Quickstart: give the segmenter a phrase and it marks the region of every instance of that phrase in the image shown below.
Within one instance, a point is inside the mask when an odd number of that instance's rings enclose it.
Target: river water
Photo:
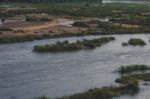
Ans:
[[[60,38],[43,40],[39,40],[31,42],[8,44],[0,45],[0,99],[31,99],[31,97],[45,95],[52,97],[52,98],[60,96],[68,95],[84,91],[92,88],[105,86],[109,86],[115,84],[114,81],[119,75],[114,72],[120,65],[135,64],[150,64],[150,44],[144,47],[130,47],[132,46],[125,47],[121,47],[121,43],[127,40],[132,37],[142,38],[148,43],[150,35],[143,34],[139,35],[113,35],[116,39],[116,40],[105,45],[97,48],[93,50],[83,50],[75,52],[55,53],[49,53],[43,54],[33,53],[32,50],[33,46],[39,44],[43,44],[54,43],[57,41],[70,40],[68,41],[73,42],[79,39],[85,38],[90,39],[96,38],[102,36],[94,36],[78,37]],[[135,97],[139,97],[143,96],[143,93],[149,95],[150,88],[146,87],[144,88],[148,90],[145,90]],[[118,99],[129,99],[131,97],[125,98],[125,96]],[[149,99],[147,98],[134,98],[137,99]],[[131,99],[134,99],[133,96]]]

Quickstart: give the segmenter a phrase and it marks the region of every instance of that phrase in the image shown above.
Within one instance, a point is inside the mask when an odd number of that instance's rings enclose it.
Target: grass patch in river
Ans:
[[[101,38],[90,40],[85,39],[81,41],[78,41],[74,43],[69,43],[68,41],[60,42],[55,43],[57,44],[45,45],[38,45],[34,46],[34,47],[33,51],[38,52],[58,52],[71,51],[75,51],[83,49],[94,49],[94,48],[102,46],[102,45],[111,41],[115,40],[115,38],[113,37],[101,37]]]
[[[130,38],[128,42],[124,42],[123,41],[122,46],[126,46],[130,45],[135,46],[145,46],[146,44],[147,43],[143,40],[138,38],[131,38],[131,40]]]
[[[135,38],[133,38],[128,41],[129,45],[138,46],[136,45],[142,46],[146,45],[145,41],[141,39]]]
[[[144,72],[150,70],[150,67],[146,65],[128,65],[126,66],[121,66],[118,71],[119,73],[124,74],[128,74],[134,72]]]

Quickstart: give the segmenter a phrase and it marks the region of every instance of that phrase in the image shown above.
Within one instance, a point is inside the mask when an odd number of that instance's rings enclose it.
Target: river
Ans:
[[[116,39],[116,40],[105,45],[97,48],[93,50],[83,50],[75,52],[55,53],[49,53],[43,54],[33,53],[32,50],[33,46],[39,44],[43,44],[54,43],[57,41],[70,40],[68,41],[73,42],[79,39],[87,38],[88,39],[96,38],[102,36],[94,36],[78,37],[60,38],[43,40],[39,40],[31,42],[8,44],[0,45],[0,99],[31,99],[31,97],[45,95],[52,97],[52,98],[60,96],[68,95],[84,91],[93,88],[98,87],[107,86],[115,84],[114,81],[119,75],[113,71],[117,70],[116,69],[122,65],[133,64],[150,64],[150,44],[144,47],[121,47],[121,43],[127,40],[132,37],[136,37],[141,38],[148,42],[150,35],[143,34],[139,35],[113,35]],[[146,87],[145,89],[149,88],[135,97],[140,97],[144,93],[149,94],[150,88]],[[126,98],[122,97],[121,99],[129,99],[131,97]],[[148,99],[146,98],[134,98],[137,99]],[[134,99],[133,96],[131,99]]]

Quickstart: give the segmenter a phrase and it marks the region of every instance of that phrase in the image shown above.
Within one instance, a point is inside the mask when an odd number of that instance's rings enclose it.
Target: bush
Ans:
[[[140,45],[138,46],[143,46],[147,44],[141,39],[135,38],[133,38],[129,40],[128,43],[130,45],[137,46]]]

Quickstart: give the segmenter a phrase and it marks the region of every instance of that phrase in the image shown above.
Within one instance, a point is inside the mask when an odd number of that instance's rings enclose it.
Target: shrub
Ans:
[[[140,45],[138,46],[143,46],[147,44],[141,39],[135,38],[133,38],[129,40],[128,43],[130,45],[137,46]]]

